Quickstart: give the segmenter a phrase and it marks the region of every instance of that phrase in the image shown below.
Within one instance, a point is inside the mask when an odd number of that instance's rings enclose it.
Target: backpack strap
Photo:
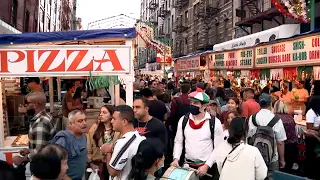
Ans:
[[[185,133],[184,133],[187,123],[189,119],[189,113],[185,115],[184,115],[182,123],[182,129],[183,139],[183,143],[185,143]]]
[[[252,117],[252,122],[254,126],[258,127],[259,126],[256,121],[256,115],[258,114],[253,114]]]
[[[181,99],[179,98],[181,97],[174,97],[176,98],[172,99],[176,101],[176,110],[174,116],[175,118],[179,119],[182,117],[177,117],[179,113],[179,107],[182,103]]]
[[[182,127],[182,135],[183,137],[182,146],[183,144],[181,156],[179,160],[179,164],[181,167],[184,163],[185,155],[185,132],[184,132],[188,121],[189,119],[189,113],[183,116]]]
[[[214,150],[214,141],[215,127],[215,116],[211,115],[211,119],[209,121],[211,136],[213,148]]]
[[[267,127],[268,126],[272,128],[280,119],[280,117],[276,115],[272,118],[272,120],[268,123]]]
[[[232,153],[240,144],[239,144],[234,147],[232,149],[228,154],[228,155]],[[226,161],[228,156],[226,156],[222,164],[222,168],[221,166],[222,169]]]

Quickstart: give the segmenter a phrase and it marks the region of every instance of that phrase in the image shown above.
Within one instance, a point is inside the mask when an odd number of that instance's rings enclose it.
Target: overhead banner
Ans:
[[[87,76],[91,73],[93,76],[100,75],[121,75],[134,73],[132,71],[131,50],[130,46],[73,46],[69,45],[67,46],[25,46],[21,47],[17,46],[13,47],[0,47],[0,76],[20,77],[33,76]]]
[[[240,50],[230,51],[214,53],[210,55],[209,56],[209,69],[248,69],[253,68],[253,49],[244,49]]]
[[[147,22],[140,22],[136,24],[136,29],[137,33],[142,39],[146,44],[149,47],[153,49],[159,53],[163,56],[165,54],[166,57],[168,57],[172,58],[171,47],[168,42],[163,41],[167,38],[160,38],[154,35],[156,35],[156,34],[154,26]],[[162,61],[160,62],[163,62],[163,58]]]
[[[197,57],[191,57],[184,59],[180,59],[176,61],[175,66],[175,71],[182,71],[199,70],[200,68],[200,56],[195,56]]]
[[[268,68],[273,67],[297,66],[302,65],[306,65],[319,64],[320,56],[320,35],[316,35],[283,42],[262,46],[256,47],[255,66],[259,68],[268,67]]]

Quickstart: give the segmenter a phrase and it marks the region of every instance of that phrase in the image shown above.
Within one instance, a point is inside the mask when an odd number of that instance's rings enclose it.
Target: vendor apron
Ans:
[[[177,168],[172,166],[171,167],[166,170],[168,171],[166,171],[161,179],[176,180],[199,180],[199,178],[195,172],[193,171],[189,171],[185,169],[181,168]]]

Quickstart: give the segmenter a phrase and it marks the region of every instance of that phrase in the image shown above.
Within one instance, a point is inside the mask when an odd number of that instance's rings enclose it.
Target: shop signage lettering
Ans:
[[[319,37],[315,36],[308,37],[302,38],[292,41],[290,41],[273,44],[256,48],[256,67],[273,67],[278,66],[280,67],[288,65],[293,65],[292,63],[296,63],[295,65],[300,65],[314,63],[318,63],[320,56],[320,42]]]
[[[253,49],[244,49],[246,50],[241,50],[231,51],[220,53],[214,54],[213,58],[213,62],[215,63],[210,64],[209,67],[211,69],[217,68],[226,69],[230,68],[231,69],[235,69],[252,68],[253,66]]]
[[[185,70],[187,71],[191,69],[199,69],[200,67],[200,59],[199,59],[200,57],[195,58],[197,59],[185,59],[177,60],[175,67],[175,69],[179,71],[183,71]]]
[[[33,47],[20,49],[19,48],[11,49],[0,49],[0,59],[1,63],[0,72],[2,76],[18,74],[27,74],[27,75],[40,73],[41,74],[71,74],[73,73],[78,74],[82,73],[87,75],[90,70],[93,74],[98,73],[117,73],[124,74],[130,72],[130,56],[131,52],[129,47],[121,47],[119,46],[115,48],[104,46],[106,47],[98,47],[80,46],[76,48],[63,46],[52,48],[54,47],[50,46],[46,48],[42,47],[38,49]]]

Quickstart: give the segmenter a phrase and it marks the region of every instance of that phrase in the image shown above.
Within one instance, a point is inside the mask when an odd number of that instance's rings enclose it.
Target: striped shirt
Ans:
[[[44,146],[50,143],[56,132],[56,124],[53,120],[51,115],[44,110],[43,110],[32,118],[30,121],[29,132],[29,148],[32,150],[38,150]]]
[[[114,169],[120,172],[118,176],[114,177],[114,180],[127,180],[129,175],[132,168],[132,164],[131,161],[134,155],[136,155],[139,146],[141,141],[145,140],[146,138],[138,133],[138,131],[134,131],[132,132],[128,132],[121,137],[121,138],[116,141],[113,151],[111,159],[109,165]]]

